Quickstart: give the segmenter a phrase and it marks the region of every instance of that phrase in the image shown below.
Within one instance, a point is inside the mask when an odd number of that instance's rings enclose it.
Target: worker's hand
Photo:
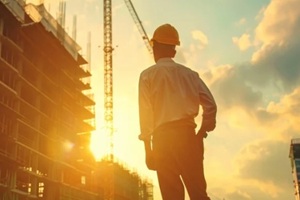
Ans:
[[[198,135],[203,138],[206,138],[207,136],[207,132],[213,131],[215,129],[216,125],[216,120],[214,119],[209,120],[207,119],[203,119],[202,122],[201,127],[197,134]]]
[[[151,170],[156,170],[155,157],[153,153],[153,151],[149,152],[147,152],[146,155],[146,164],[148,169]]]
[[[207,132],[204,130],[200,128],[200,129],[197,133],[197,137],[200,138],[198,137],[202,138],[206,138],[207,136]]]
[[[202,120],[201,129],[204,131],[209,132],[214,130],[216,126],[216,120],[214,119],[204,119]]]
[[[146,159],[145,159],[147,167],[150,170],[156,170],[155,157],[151,147],[151,142],[149,141],[144,141],[145,147],[145,149]]]

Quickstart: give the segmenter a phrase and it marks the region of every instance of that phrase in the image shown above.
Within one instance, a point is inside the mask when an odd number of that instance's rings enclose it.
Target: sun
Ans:
[[[110,153],[110,138],[104,128],[102,129],[96,130],[92,132],[91,137],[90,148],[94,156],[97,161],[103,159],[101,158],[107,157]]]

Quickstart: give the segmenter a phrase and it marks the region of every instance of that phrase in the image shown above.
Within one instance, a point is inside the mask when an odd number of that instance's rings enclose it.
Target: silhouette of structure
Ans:
[[[103,185],[105,189],[103,194],[105,199],[111,200],[116,199],[123,199],[118,196],[120,190],[121,191],[125,190],[124,185],[117,181],[122,176],[121,180],[127,180],[131,182],[130,188],[135,187],[134,192],[139,188],[140,191],[138,195],[127,199],[137,199],[138,197],[141,199],[149,200],[153,198],[153,188],[152,184],[139,182],[137,180],[137,174],[133,174],[124,176],[127,172],[120,173],[119,166],[115,163],[114,152],[114,143],[113,139],[114,131],[114,108],[113,85],[113,44],[112,16],[112,0],[103,0],[103,23],[104,59],[104,107],[105,133],[109,136],[110,142],[110,151],[108,156],[108,160],[101,165],[103,165],[100,169],[100,174],[105,177],[105,184]],[[125,0],[125,3],[137,27],[141,34],[146,46],[151,54],[152,53],[152,49],[147,35],[137,14],[130,0]]]
[[[38,5],[26,4],[24,0],[0,0],[0,199],[19,200],[37,199],[46,200],[73,200],[77,199],[94,200],[102,200],[106,191],[105,185],[106,181],[112,182],[115,188],[113,196],[115,200],[150,200],[152,196],[152,186],[149,182],[145,181],[135,173],[131,172],[119,164],[115,163],[108,165],[104,161],[96,163],[90,151],[90,134],[94,129],[94,102],[90,84],[84,81],[91,76],[87,61],[79,54],[80,46],[67,34],[62,26],[48,13],[43,4]]]
[[[0,90],[0,137],[0,182],[1,186],[0,199],[26,199],[30,198],[49,199],[71,199],[76,197],[90,199],[98,199],[97,189],[92,174],[95,170],[95,162],[89,150],[89,144],[90,132],[95,129],[93,125],[94,115],[93,107],[95,103],[91,97],[83,94],[83,91],[90,90],[90,85],[81,81],[82,78],[91,76],[90,72],[83,68],[88,63],[78,52],[81,48],[68,35],[52,16],[47,12],[42,4],[38,6],[30,4],[26,5],[24,1],[7,0],[0,3]]]
[[[300,138],[296,139],[293,139],[291,140],[289,157],[290,157],[291,161],[292,172],[293,176],[293,180],[295,192],[295,198],[296,200],[300,200],[299,186],[300,182]]]
[[[114,108],[113,85],[113,39],[112,34],[113,36],[112,21],[112,0],[103,0],[103,26],[104,34],[103,32],[104,49],[103,47],[104,53],[104,110],[105,130],[107,134],[110,138],[110,148],[109,159],[114,163],[114,144],[113,140],[114,130]],[[150,54],[152,54],[152,48],[149,39],[140,19],[139,18],[137,13],[131,1],[132,0],[124,0],[130,14],[139,31],[146,46]]]
[[[144,180],[135,172],[130,171],[127,167],[117,162],[115,158],[113,163],[109,158],[98,162],[98,167],[97,176],[101,178],[101,182],[99,183],[100,189],[101,187],[103,191],[102,195],[104,199],[113,200],[153,200],[153,186],[151,182],[145,179]]]
[[[150,54],[153,54],[152,48],[150,42],[150,41],[140,19],[135,9],[131,0],[124,0],[125,3],[131,15],[134,22],[142,37],[142,39],[144,42]]]

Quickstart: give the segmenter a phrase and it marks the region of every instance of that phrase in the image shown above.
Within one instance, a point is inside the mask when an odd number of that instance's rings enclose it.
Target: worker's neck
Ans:
[[[165,58],[170,58],[170,59],[174,58],[175,55],[161,55],[159,56],[155,56],[155,61],[157,64],[158,60]]]

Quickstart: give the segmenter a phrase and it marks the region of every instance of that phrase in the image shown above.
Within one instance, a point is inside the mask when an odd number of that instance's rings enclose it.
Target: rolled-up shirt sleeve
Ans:
[[[200,105],[202,106],[203,112],[203,116],[202,114],[203,120],[216,120],[217,106],[213,96],[208,88],[201,78],[200,78],[198,74],[198,79],[199,79],[198,83],[199,91],[199,99]]]
[[[151,136],[153,131],[154,124],[153,113],[153,109],[150,100],[149,85],[147,81],[145,76],[142,73],[139,80],[139,92],[138,96],[139,100],[139,112],[140,130],[139,139],[144,141],[151,140]]]

